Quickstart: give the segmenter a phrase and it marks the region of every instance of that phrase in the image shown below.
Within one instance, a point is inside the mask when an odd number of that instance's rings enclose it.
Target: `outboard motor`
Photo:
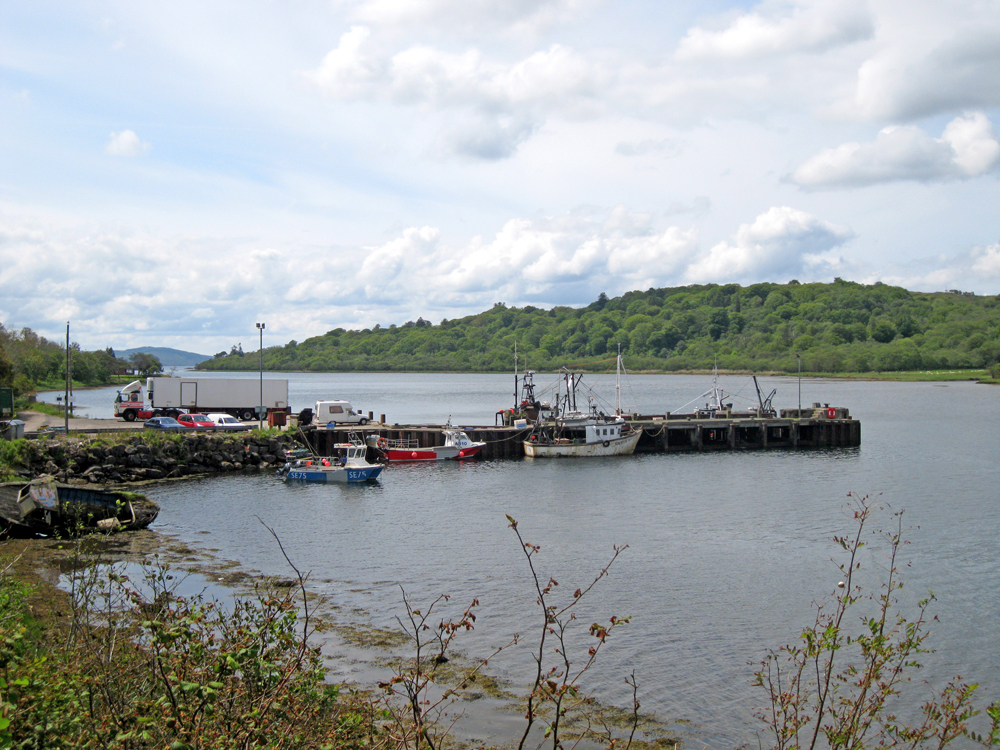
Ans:
[[[311,424],[313,419],[313,410],[310,408],[306,408],[299,412],[298,421],[298,426],[307,426]]]

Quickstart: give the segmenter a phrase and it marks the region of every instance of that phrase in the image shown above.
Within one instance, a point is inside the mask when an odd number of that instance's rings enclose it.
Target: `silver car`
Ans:
[[[206,415],[215,425],[217,431],[245,431],[253,428],[231,415],[223,413],[210,413]]]

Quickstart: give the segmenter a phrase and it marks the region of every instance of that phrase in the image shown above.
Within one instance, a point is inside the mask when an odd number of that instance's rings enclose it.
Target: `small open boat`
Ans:
[[[13,526],[46,535],[56,532],[71,533],[81,530],[100,530],[139,529],[147,527],[158,516],[159,506],[144,496],[136,493],[57,483],[46,476],[29,482],[12,482],[0,483],[0,519]]]
[[[359,483],[376,480],[384,467],[380,464],[372,464],[367,461],[367,445],[353,433],[349,437],[350,442],[338,443],[333,446],[336,452],[334,456],[326,457],[297,458],[287,462],[278,472],[284,481],[295,480],[316,483]]]
[[[387,462],[418,461],[460,460],[476,457],[486,443],[471,440],[463,430],[445,428],[442,432],[444,444],[439,446],[421,447],[416,440],[408,439],[390,440],[381,436],[372,442],[374,446]],[[375,437],[370,435],[370,441]]]

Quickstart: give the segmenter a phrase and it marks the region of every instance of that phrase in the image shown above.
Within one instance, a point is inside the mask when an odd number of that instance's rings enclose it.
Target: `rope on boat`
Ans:
[[[491,444],[508,442],[519,439],[523,434],[530,434],[533,428],[527,427],[519,430],[513,434],[501,439],[490,441],[481,441],[485,444]]]

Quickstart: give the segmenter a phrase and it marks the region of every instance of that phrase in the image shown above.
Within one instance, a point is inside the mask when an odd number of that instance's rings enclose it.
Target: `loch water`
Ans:
[[[603,701],[628,706],[631,697],[623,677],[635,672],[642,706],[673,726],[694,747],[726,748],[752,742],[763,729],[753,718],[766,696],[750,684],[754,667],[771,649],[793,641],[843,577],[836,564],[843,559],[831,537],[854,531],[847,493],[871,496],[889,507],[874,519],[882,529],[895,530],[893,512],[903,511],[902,604],[908,608],[932,590],[932,648],[912,689],[920,700],[955,675],[980,684],[982,698],[1000,699],[1000,389],[971,383],[898,383],[771,378],[760,381],[765,393],[776,387],[775,407],[794,407],[818,402],[847,407],[863,424],[860,448],[644,455],[609,459],[491,461],[388,467],[376,486],[286,486],[271,475],[210,478],[149,487],[162,509],[154,527],[263,574],[288,575],[288,566],[258,517],[278,534],[291,560],[310,573],[311,588],[336,606],[335,616],[392,628],[402,613],[401,588],[421,606],[446,593],[457,609],[479,597],[477,629],[458,643],[471,656],[483,656],[515,632],[532,633],[537,616],[527,564],[505,516],[515,517],[525,539],[541,546],[535,561],[543,578],[554,577],[564,598],[588,583],[610,558],[614,545],[629,545],[579,612],[584,626],[616,614],[633,620],[615,633],[584,683]],[[320,398],[348,398],[359,408],[401,423],[493,424],[495,411],[513,402],[513,376],[422,374],[288,374],[293,412]],[[622,389],[624,404],[648,413],[687,411],[712,382],[705,376],[628,376]],[[527,685],[531,638],[490,663],[490,669],[520,685]],[[114,390],[79,391],[75,400],[92,416],[109,416]],[[719,381],[740,406],[757,398],[750,380],[728,375]],[[884,573],[884,560],[875,554],[865,559],[864,574],[874,580]],[[595,379],[609,402],[614,396],[614,374]],[[350,664],[337,667],[346,675],[360,671]]]

